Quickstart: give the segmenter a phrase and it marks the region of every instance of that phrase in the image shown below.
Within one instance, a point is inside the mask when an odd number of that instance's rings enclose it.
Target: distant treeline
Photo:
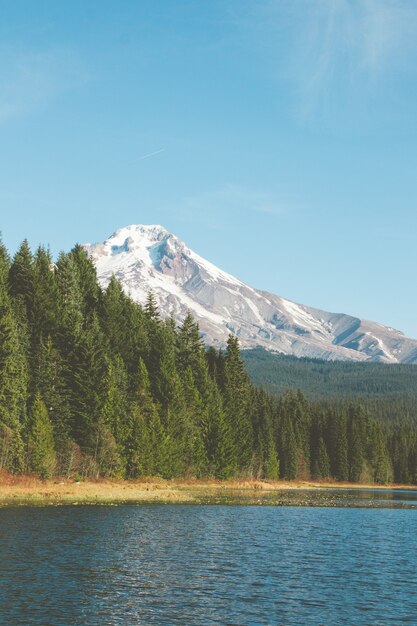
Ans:
[[[278,399],[249,382],[236,337],[230,335],[225,352],[204,348],[196,322],[189,314],[178,329],[173,319],[161,319],[151,292],[144,307],[132,302],[114,277],[105,290],[100,289],[93,264],[79,245],[53,263],[50,253],[41,247],[33,254],[25,240],[11,261],[4,246],[0,245],[0,469],[15,473],[34,472],[45,478],[54,474],[71,477],[110,476],[132,478],[143,476],[181,477],[334,478],[338,480],[416,482],[417,435],[415,427],[406,422],[394,425],[373,420],[362,405],[349,402],[332,409],[307,401],[300,391],[288,391]]]
[[[308,358],[299,358],[269,352],[261,348],[242,351],[242,356],[251,379],[254,384],[262,385],[275,395],[280,395],[289,388],[300,389],[309,400],[314,400],[325,406],[345,406],[350,400],[360,401],[370,415],[383,420],[414,421],[417,425],[417,365],[337,361],[332,362]]]

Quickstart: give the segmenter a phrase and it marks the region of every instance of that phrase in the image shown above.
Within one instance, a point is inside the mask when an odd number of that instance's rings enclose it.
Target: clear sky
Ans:
[[[192,249],[248,283],[302,303],[382,322],[417,338],[417,2],[413,0],[149,0],[0,0],[0,225],[5,243],[12,252],[25,236],[33,246],[49,243],[54,254],[79,242],[102,241],[117,228],[132,223],[160,223],[182,238]]]

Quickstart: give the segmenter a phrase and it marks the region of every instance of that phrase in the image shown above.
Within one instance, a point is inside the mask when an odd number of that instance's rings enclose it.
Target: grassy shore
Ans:
[[[0,474],[0,506],[13,505],[113,504],[133,503],[149,503],[172,504],[177,503],[200,504],[246,504],[339,506],[345,490],[384,489],[380,486],[351,483],[343,483],[300,481],[270,481],[248,480],[219,481],[215,480],[166,480],[155,478],[132,481],[102,479],[76,482],[72,480],[59,479],[43,481],[33,476],[15,476]],[[410,485],[391,485],[397,489],[416,489]],[[333,493],[337,490],[339,495]]]

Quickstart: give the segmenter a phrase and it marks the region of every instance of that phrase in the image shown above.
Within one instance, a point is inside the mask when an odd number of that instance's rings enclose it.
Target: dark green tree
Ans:
[[[250,412],[250,385],[240,353],[237,337],[230,335],[227,344],[227,351],[225,361],[224,404],[225,417],[234,435],[234,444],[238,471],[245,475],[251,475],[253,471],[252,463],[253,459],[253,430]]]
[[[19,341],[18,326],[8,291],[7,273],[9,268],[8,256],[2,244],[0,244],[0,439],[0,464],[2,468],[14,472],[22,471],[24,463],[22,433],[26,425],[27,375],[27,364],[22,347]]]
[[[41,478],[45,479],[51,477],[54,473],[56,462],[56,458],[52,424],[48,416],[48,413],[44,403],[39,393],[37,393],[32,406],[30,416],[30,429],[28,445],[28,460],[29,470],[39,474]]]
[[[14,299],[19,300],[21,304],[21,310],[24,314],[25,321],[31,321],[33,316],[34,280],[33,256],[26,238],[22,243],[15,255],[9,270],[9,285],[10,293]]]

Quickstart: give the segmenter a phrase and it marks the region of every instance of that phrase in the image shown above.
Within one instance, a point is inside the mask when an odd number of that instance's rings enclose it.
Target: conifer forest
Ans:
[[[366,406],[351,399],[326,406],[308,399],[298,390],[288,390],[276,396],[250,383],[239,349],[238,339],[230,334],[226,349],[205,348],[196,323],[189,314],[179,328],[171,318],[163,319],[150,292],[145,307],[133,302],[113,277],[105,290],[99,286],[94,265],[79,244],[54,262],[48,250],[40,246],[33,254],[26,239],[11,260],[3,244],[0,248],[0,469],[13,473],[33,473],[40,476],[137,478],[147,476],[203,478],[334,479],[339,481],[417,483],[417,427],[412,420],[378,420],[370,416]]]

